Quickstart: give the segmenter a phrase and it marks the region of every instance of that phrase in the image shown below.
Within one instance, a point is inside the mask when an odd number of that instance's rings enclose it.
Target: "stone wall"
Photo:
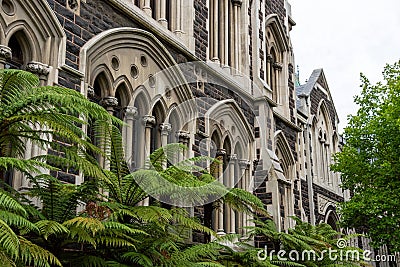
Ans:
[[[194,28],[195,46],[195,53],[198,58],[203,61],[207,60],[208,40],[208,32],[207,28],[208,20],[208,15],[207,0],[194,0],[195,16],[193,28]]]
[[[313,184],[314,199],[314,203],[316,219],[316,223],[317,223],[324,220],[326,214],[322,214],[319,212],[318,205],[318,200],[317,195],[319,194],[331,200],[336,203],[340,203],[344,201],[344,198],[316,184]]]
[[[297,137],[297,131],[295,130],[291,127],[285,122],[279,118],[277,117],[275,117],[275,131],[277,131],[281,130],[284,134],[286,138],[292,153],[295,161],[299,160],[298,159],[296,147]]]
[[[324,92],[318,88],[314,88],[311,93],[310,95],[311,109],[311,113],[312,115],[316,115],[320,101],[321,101],[323,98],[328,108],[329,115],[332,121],[332,124],[333,130],[337,130],[336,127],[335,121],[336,119],[336,115],[334,105],[332,102]]]

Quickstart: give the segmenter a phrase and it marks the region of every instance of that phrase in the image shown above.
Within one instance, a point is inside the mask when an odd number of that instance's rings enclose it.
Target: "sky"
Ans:
[[[384,66],[388,63],[392,64],[400,59],[400,0],[383,0],[379,1],[363,0],[288,0],[292,7],[292,17],[296,23],[291,32],[291,36],[295,59],[295,64],[299,66],[300,82],[304,84],[314,69],[323,68],[340,120],[339,128],[342,130],[347,125],[347,115],[356,113],[357,105],[353,102],[354,96],[360,93],[360,72],[364,73],[372,83],[382,80],[382,73]]]

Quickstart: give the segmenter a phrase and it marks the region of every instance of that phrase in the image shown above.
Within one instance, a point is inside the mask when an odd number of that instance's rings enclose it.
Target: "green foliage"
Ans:
[[[352,238],[359,237],[356,235],[344,235],[334,230],[327,224],[321,224],[314,226],[297,218],[293,218],[296,222],[296,226],[286,232],[278,232],[276,226],[271,219],[263,220],[256,219],[253,226],[246,227],[249,232],[249,239],[241,241],[232,241],[232,237],[225,237],[221,240],[227,239],[231,242],[230,249],[226,249],[227,252],[224,256],[220,257],[220,261],[233,266],[290,266],[315,267],[319,266],[323,267],[328,266],[367,266],[362,259],[363,252],[360,249],[352,247],[340,248],[337,245],[339,238],[349,241]],[[244,242],[254,239],[261,241],[266,242],[268,251],[265,259],[259,257],[265,256],[264,249],[260,255],[260,248],[255,248]],[[312,255],[309,259],[301,257],[303,251],[315,251],[315,260]],[[351,252],[355,251],[359,252],[360,258],[354,257],[350,252],[349,257],[340,257],[343,252],[345,256],[347,251]],[[299,258],[290,260],[289,253],[293,251],[299,252]],[[285,251],[285,255],[278,257],[278,251]],[[332,258],[327,252],[332,249]],[[281,260],[285,258],[288,260]]]
[[[8,193],[0,189],[0,192],[0,255],[1,263],[5,266],[16,266],[20,264],[35,266],[49,266],[53,265],[61,266],[61,264],[57,258],[49,251],[31,242],[19,234],[22,234],[38,232],[39,228],[34,224],[29,221],[27,217],[28,213],[21,204]]]
[[[386,244],[392,251],[400,251],[400,212],[398,208],[400,204],[400,159],[400,137],[399,133],[400,127],[400,62],[393,65],[387,65],[383,73],[384,83],[371,84],[365,76],[361,75],[362,87],[362,93],[354,99],[359,106],[357,114],[349,117],[349,123],[345,130],[344,137],[346,142],[342,151],[335,156],[335,163],[331,168],[335,171],[341,173],[342,187],[349,190],[353,193],[352,198],[341,206],[342,222],[343,226],[357,229],[365,232],[373,240],[372,244],[377,247]]]
[[[44,169],[49,169],[50,165],[64,169],[73,168],[88,172],[95,171],[88,153],[102,153],[98,147],[94,146],[81,127],[89,121],[110,122],[120,125],[120,121],[108,114],[106,110],[96,104],[91,102],[78,92],[73,90],[54,86],[39,86],[39,78],[31,73],[19,70],[0,70],[0,171],[15,169],[27,174],[39,173]],[[50,148],[58,153],[57,155],[51,154],[33,159],[22,160],[29,143],[35,145],[44,150]]]

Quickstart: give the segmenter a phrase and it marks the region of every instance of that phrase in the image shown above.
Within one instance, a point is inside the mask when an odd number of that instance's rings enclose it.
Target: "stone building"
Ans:
[[[340,151],[343,141],[338,132],[338,117],[324,73],[322,69],[315,69],[306,83],[296,87],[298,119],[298,124],[303,130],[300,134],[298,142],[301,154],[301,158],[298,163],[298,168],[302,186],[302,200],[305,213],[310,214],[309,221],[314,224],[321,222],[325,222],[331,225],[335,229],[337,229],[336,223],[338,219],[336,212],[336,204],[349,198],[348,191],[343,192],[340,186],[340,175],[329,170],[329,166],[333,163],[331,155]]]
[[[188,146],[186,157],[205,155],[219,158],[223,163],[219,168],[214,168],[213,174],[230,187],[236,186],[252,192],[263,201],[276,222],[280,231],[295,225],[289,216],[295,215],[313,223],[325,221],[334,226],[337,219],[335,205],[345,198],[339,187],[341,177],[329,171],[330,156],[340,148],[340,137],[337,131],[338,119],[322,69],[314,71],[307,83],[296,88],[295,64],[290,32],[295,23],[291,16],[290,4],[285,0],[37,0],[1,0],[0,5],[0,68],[21,68],[39,75],[42,85],[58,85],[76,90],[103,106],[111,113],[125,121],[127,125],[122,131],[125,144],[126,158],[132,168],[140,168],[151,151],[166,144],[179,142]],[[242,233],[241,227],[248,223],[248,218],[225,207],[216,208],[211,204],[191,209],[193,214],[201,218],[205,224],[220,233]],[[80,183],[85,179],[75,173],[53,173],[61,180],[72,183]],[[15,188],[28,186],[25,178],[14,175],[12,183]],[[25,155],[31,157],[45,152],[33,147]],[[204,241],[204,237],[198,236],[196,241]]]

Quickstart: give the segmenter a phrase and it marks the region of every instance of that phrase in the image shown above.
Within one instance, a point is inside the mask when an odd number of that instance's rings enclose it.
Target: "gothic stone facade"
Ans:
[[[123,130],[127,160],[133,168],[139,168],[152,150],[165,144],[179,142],[188,146],[189,150],[182,158],[203,155],[218,157],[224,164],[212,173],[232,187],[236,186],[252,192],[261,199],[281,230],[293,227],[293,221],[288,217],[294,215],[314,223],[324,221],[334,225],[337,218],[335,206],[346,197],[339,188],[340,177],[329,171],[330,155],[339,150],[340,140],[337,130],[338,119],[322,70],[315,71],[305,85],[295,88],[294,60],[290,32],[296,23],[292,20],[290,6],[286,0],[105,0],[1,0],[0,5],[0,67],[25,69],[39,75],[42,85],[58,85],[76,90],[105,107],[108,111],[124,120],[127,125]],[[204,223],[220,233],[243,233],[241,227],[248,224],[248,217],[223,207],[217,209],[207,206],[192,208],[192,213],[202,219]],[[59,172],[53,174],[62,180],[72,183],[81,183],[84,178],[75,173]],[[25,178],[15,174],[12,181],[14,188],[22,188],[29,185]],[[25,155],[31,157],[46,152],[30,146]],[[196,241],[204,241],[204,237],[198,236]]]

